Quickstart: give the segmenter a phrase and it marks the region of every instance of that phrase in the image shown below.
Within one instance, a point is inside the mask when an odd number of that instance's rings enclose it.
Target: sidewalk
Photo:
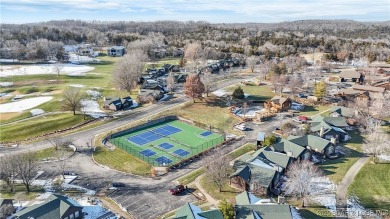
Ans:
[[[218,207],[218,205],[219,201],[216,200],[208,194],[205,190],[200,184],[200,179],[205,175],[203,174],[199,176],[195,179],[195,181],[194,182],[196,186],[200,191],[206,198],[209,203],[210,201],[210,204],[216,206],[214,207]]]

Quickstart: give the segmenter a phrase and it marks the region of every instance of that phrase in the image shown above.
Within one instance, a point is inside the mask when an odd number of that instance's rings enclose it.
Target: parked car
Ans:
[[[117,182],[113,182],[112,185],[112,187],[125,187],[125,184],[123,183]]]
[[[177,186],[169,190],[170,194],[173,195],[177,195],[184,191],[185,189],[186,188],[182,185],[177,185]]]
[[[76,176],[77,174],[73,172],[69,171],[63,171],[63,175],[65,175]]]
[[[244,131],[248,128],[245,126],[245,123],[243,123],[238,125],[235,127],[239,130]]]
[[[296,95],[298,96],[296,97],[302,98],[306,98],[306,96],[304,94],[300,93]]]

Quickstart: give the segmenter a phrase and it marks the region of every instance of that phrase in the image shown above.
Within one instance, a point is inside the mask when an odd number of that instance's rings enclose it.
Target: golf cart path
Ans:
[[[205,174],[201,174],[203,175],[198,176],[195,180],[194,182],[196,186],[200,191],[206,198],[209,203],[210,201],[210,204],[216,206],[214,207],[218,207],[218,205],[219,201],[216,200],[208,194],[206,190],[202,187],[200,183],[200,179],[204,177]]]
[[[353,181],[356,176],[360,170],[369,159],[370,157],[368,156],[364,156],[366,157],[362,157],[352,165],[350,169],[349,169],[344,177],[340,183],[337,189],[336,194],[336,199],[340,207],[341,206],[346,205],[346,200],[347,192],[348,188]]]

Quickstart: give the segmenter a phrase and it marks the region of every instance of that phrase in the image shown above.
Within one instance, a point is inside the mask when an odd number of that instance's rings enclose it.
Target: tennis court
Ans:
[[[196,155],[204,151],[214,147],[224,141],[223,136],[177,120],[173,120],[164,122],[129,133],[121,135],[111,139],[110,142],[118,147],[147,162],[154,166],[170,166],[178,163],[185,159]]]

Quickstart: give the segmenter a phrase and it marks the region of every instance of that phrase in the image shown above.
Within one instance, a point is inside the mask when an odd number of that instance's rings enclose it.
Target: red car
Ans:
[[[179,194],[185,190],[185,187],[183,185],[179,185],[175,187],[169,190],[169,192],[172,194],[170,195],[175,195]]]

